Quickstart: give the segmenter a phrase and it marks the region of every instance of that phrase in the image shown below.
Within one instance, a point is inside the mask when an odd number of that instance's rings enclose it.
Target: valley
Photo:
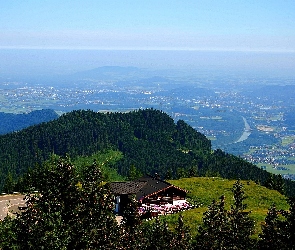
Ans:
[[[291,93],[295,93],[295,85],[291,78],[266,78],[234,75],[228,76],[213,75],[209,72],[201,74],[181,75],[174,72],[154,72],[136,68],[112,67],[103,67],[87,72],[82,72],[69,76],[64,76],[59,79],[52,79],[29,81],[1,81],[0,88],[1,112],[22,114],[41,109],[52,109],[61,114],[78,109],[88,109],[101,112],[125,112],[138,109],[153,108],[161,110],[168,114],[176,121],[182,119],[210,139],[214,149],[220,148],[225,151],[242,157],[264,169],[272,173],[281,174],[286,178],[295,179],[295,127],[293,113],[295,108],[294,99]]]

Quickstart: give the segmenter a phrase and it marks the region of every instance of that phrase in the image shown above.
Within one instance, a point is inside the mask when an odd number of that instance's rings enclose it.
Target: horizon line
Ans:
[[[247,49],[235,48],[231,49],[223,48],[105,48],[97,47],[99,48],[91,47],[52,47],[18,46],[0,46],[0,50],[65,50],[69,51],[78,50],[84,51],[82,50],[89,51],[185,51],[208,52],[244,52],[267,53],[295,53],[295,50],[290,50],[278,49],[274,50],[266,49]]]

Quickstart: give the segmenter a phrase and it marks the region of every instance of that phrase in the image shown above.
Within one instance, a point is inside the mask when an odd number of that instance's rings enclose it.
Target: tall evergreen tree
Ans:
[[[141,171],[137,168],[136,167],[136,166],[132,164],[129,169],[128,176],[127,175],[128,180],[132,181],[133,180],[134,180],[142,176],[142,175]]]
[[[250,211],[245,211],[247,205],[243,202],[246,198],[243,190],[243,186],[239,180],[234,184],[233,189],[234,203],[231,207],[231,209],[228,213],[229,219],[229,245],[230,249],[252,249],[253,245],[252,239],[250,237],[254,231],[254,221],[249,217]]]
[[[178,218],[178,223],[175,229],[174,244],[172,248],[172,249],[179,250],[187,250],[192,249],[191,236],[188,227],[184,225],[183,216],[181,213]]]
[[[76,209],[76,216],[73,220],[74,224],[71,231],[75,232],[74,237],[79,240],[74,241],[70,249],[106,249],[115,248],[118,246],[119,238],[119,228],[114,213],[114,207],[113,196],[108,185],[102,183],[103,177],[100,169],[95,160],[92,165],[85,167],[84,179],[82,181],[82,186],[78,191],[79,199]]]
[[[225,210],[225,196],[220,196],[220,202],[213,201],[204,214],[203,223],[199,230],[199,234],[196,239],[197,240],[195,249],[253,249],[254,243],[250,237],[252,235],[254,228],[254,221],[249,217],[249,213],[244,210],[248,207],[244,203],[245,197],[242,184],[238,181],[234,184],[233,189],[234,203],[229,211]]]
[[[219,203],[214,200],[208,208],[208,210],[204,213],[203,220],[203,225],[199,229],[199,233],[196,239],[196,244],[195,249],[224,249],[228,244],[228,229],[229,231],[228,224],[228,217],[227,212],[225,208],[225,197],[221,195]]]
[[[9,193],[10,194],[14,191],[14,187],[15,185],[13,176],[11,172],[9,171],[5,179],[4,185],[3,189],[5,193]]]
[[[139,205],[135,198],[136,197],[131,197],[123,213],[123,218],[121,222],[122,232],[121,244],[124,249],[129,249],[131,250],[140,249],[143,243],[142,234],[142,230],[141,225],[142,223],[138,209]]]
[[[272,205],[269,209],[267,215],[265,219],[265,223],[262,226],[262,232],[259,236],[260,239],[259,244],[259,249],[267,250],[270,249],[276,250],[287,249],[286,243],[286,239],[284,236],[283,229],[284,231],[285,224],[279,217],[280,211],[277,210],[275,205]]]
[[[283,224],[281,232],[282,234],[282,238],[283,238],[285,242],[285,247],[286,245],[287,249],[295,249],[295,198],[290,198],[288,199],[289,207],[290,205],[289,211],[281,211],[281,213],[285,218],[285,220]]]
[[[69,233],[71,224],[70,219],[75,217],[74,210],[74,205],[77,201],[76,197],[75,178],[74,170],[68,159],[60,159],[60,160],[52,162],[52,165],[44,170],[43,175],[40,175],[39,184],[39,194],[29,194],[27,197],[27,209],[16,217],[17,230],[17,239],[18,243],[22,249],[55,249],[59,248],[64,250],[71,240]]]
[[[152,249],[154,250],[173,249],[173,241],[174,237],[173,233],[169,229],[167,224],[165,220],[160,220],[158,216],[152,223],[146,224],[143,228],[144,244],[142,247],[143,250],[148,250]]]

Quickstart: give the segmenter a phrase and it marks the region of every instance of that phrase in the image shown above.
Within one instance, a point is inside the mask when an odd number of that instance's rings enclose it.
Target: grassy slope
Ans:
[[[202,222],[203,213],[206,211],[208,206],[212,201],[214,199],[219,200],[220,195],[225,195],[226,199],[226,205],[227,209],[230,209],[230,205],[233,204],[233,200],[232,187],[236,180],[230,180],[214,177],[195,177],[193,178],[185,178],[177,180],[171,180],[170,183],[189,191],[188,197],[198,201],[203,204],[200,208],[190,210],[183,212],[185,222],[191,229],[193,234],[197,234],[197,228]],[[276,191],[265,188],[251,181],[241,181],[244,187],[245,194],[247,198],[245,202],[251,212],[251,216],[255,221],[255,235],[257,236],[261,231],[261,224],[264,220],[267,213],[268,209],[272,204],[276,204],[277,208],[287,210],[289,207],[286,200],[286,197]],[[172,224],[176,223],[179,215],[175,215],[167,216],[167,221]]]
[[[117,170],[111,167],[116,161],[120,160],[123,156],[121,152],[119,151],[111,150],[110,150],[102,152],[98,152],[90,156],[85,156],[74,159],[73,163],[77,168],[78,173],[81,173],[83,167],[91,165],[94,161],[95,160],[100,167],[104,177],[106,181],[124,181],[125,179],[124,177],[118,174]]]

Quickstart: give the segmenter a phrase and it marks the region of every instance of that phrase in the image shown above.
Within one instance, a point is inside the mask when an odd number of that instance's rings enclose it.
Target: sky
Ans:
[[[168,0],[69,0],[16,0],[10,1],[0,0],[0,49],[63,49],[106,50],[187,50],[210,51],[246,51],[279,52],[295,52],[295,0],[289,0]]]

